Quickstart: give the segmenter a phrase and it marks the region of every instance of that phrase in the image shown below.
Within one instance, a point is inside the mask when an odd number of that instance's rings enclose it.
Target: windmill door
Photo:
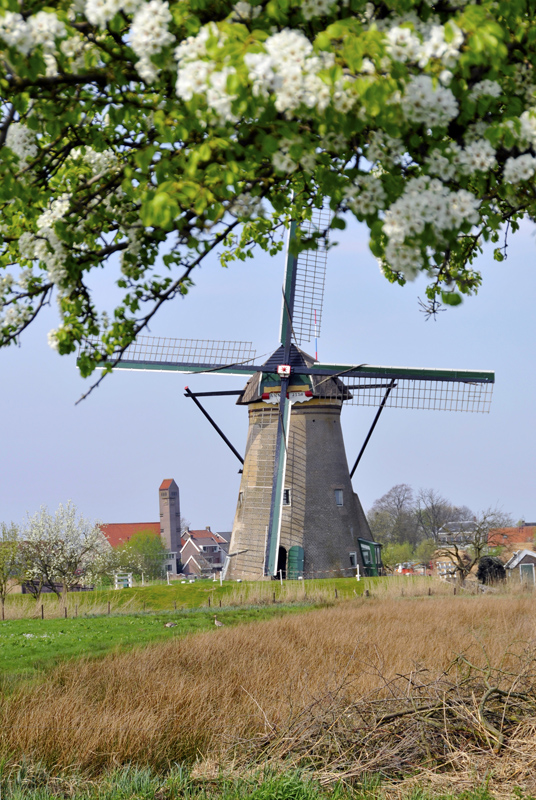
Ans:
[[[358,539],[364,568],[365,576],[378,576],[378,567],[376,561],[376,552],[375,543],[364,539]]]
[[[300,577],[303,577],[304,565],[304,549],[300,546],[293,546],[289,549],[288,562],[288,578],[291,580],[296,580]]]
[[[535,582],[535,571],[534,564],[528,563],[530,564],[520,564],[520,570],[521,578],[522,582],[533,585]]]

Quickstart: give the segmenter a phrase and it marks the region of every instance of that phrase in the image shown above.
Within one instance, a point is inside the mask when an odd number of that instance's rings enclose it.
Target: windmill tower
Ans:
[[[492,372],[321,363],[298,347],[316,336],[320,325],[327,259],[325,250],[303,251],[298,258],[292,254],[291,240],[296,236],[296,224],[291,222],[288,235],[279,346],[264,364],[255,364],[255,354],[250,343],[165,339],[141,336],[124,354],[117,368],[251,376],[242,391],[193,392],[186,386],[186,395],[193,400],[243,465],[241,482],[225,577],[256,579],[286,575],[290,578],[353,575],[358,566],[364,574],[376,574],[381,561],[380,546],[373,542],[363,510],[350,481],[381,414],[386,406],[440,410],[489,411],[494,377]],[[238,404],[248,407],[249,429],[244,459],[236,450],[199,401],[200,396],[238,395]],[[367,438],[351,470],[346,457],[340,423],[342,405],[372,405],[378,409]],[[323,231],[329,227],[329,211],[315,210],[304,232]]]

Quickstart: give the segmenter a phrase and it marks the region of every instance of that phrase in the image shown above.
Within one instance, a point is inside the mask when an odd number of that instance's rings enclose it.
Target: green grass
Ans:
[[[0,675],[10,683],[21,678],[31,678],[53,667],[63,660],[85,656],[94,657],[103,655],[112,651],[123,650],[180,637],[202,631],[213,631],[217,635],[212,610],[205,610],[146,613],[61,619],[26,619],[7,621],[0,624]],[[306,605],[249,607],[218,609],[218,617],[226,626],[259,621],[290,613],[302,612],[318,606]],[[165,622],[175,622],[177,627],[165,628]]]
[[[243,779],[227,779],[220,775],[209,779],[193,778],[181,765],[173,765],[166,774],[160,775],[148,769],[131,766],[102,775],[98,780],[88,781],[74,773],[52,776],[43,769],[21,765],[8,769],[0,764],[0,795],[3,800],[51,800],[55,798],[71,798],[75,800],[152,800],[201,800],[389,800],[392,788],[398,800],[493,800],[493,795],[482,785],[470,791],[434,794],[422,789],[412,789],[405,792],[398,787],[383,785],[379,778],[366,776],[355,786],[342,785],[322,786],[307,774],[291,771],[275,774],[262,773]],[[512,787],[511,799],[535,800]]]
[[[266,602],[270,602],[275,591],[276,600],[284,598],[294,591],[298,597],[303,593],[310,595],[317,593],[326,593],[331,598],[335,598],[335,587],[340,598],[355,596],[354,591],[358,594],[362,594],[365,588],[365,581],[357,581],[353,578],[336,578],[302,581],[284,581],[283,586],[277,581],[236,583],[228,581],[220,587],[219,582],[200,580],[190,583],[173,582],[169,585],[155,585],[118,590],[103,590],[95,593],[103,601],[109,601],[118,608],[128,603],[145,604],[147,609],[156,610],[172,609],[176,601],[178,607],[187,608],[195,608],[206,607],[210,598],[211,604],[216,607],[221,599],[224,606],[248,594],[262,595]],[[367,587],[371,579],[367,579]]]

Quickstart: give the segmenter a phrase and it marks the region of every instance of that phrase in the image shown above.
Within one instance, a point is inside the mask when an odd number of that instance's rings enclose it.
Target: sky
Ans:
[[[368,249],[366,227],[354,222],[336,236],[339,243],[329,254],[319,358],[325,362],[489,370],[497,372],[490,414],[394,409],[385,410],[352,481],[365,509],[396,484],[405,483],[415,488],[433,488],[453,503],[478,511],[497,506],[517,520],[536,521],[536,427],[533,410],[536,387],[535,355],[536,241],[534,225],[527,223],[509,239],[508,260],[498,264],[487,249],[475,265],[483,272],[483,285],[478,294],[426,321],[417,300],[424,297],[425,282],[422,278],[403,287],[387,283]],[[120,371],[111,375],[82,403],[74,405],[92,381],[79,378],[74,356],[60,356],[47,346],[46,333],[59,323],[54,303],[23,335],[19,346],[0,351],[0,424],[1,428],[0,521],[20,523],[44,504],[51,510],[71,499],[85,517],[106,522],[145,522],[158,520],[158,487],[163,478],[175,478],[180,490],[181,513],[194,529],[231,530],[239,487],[239,463],[184,392],[186,383],[194,391],[240,389],[246,380],[234,377]],[[283,255],[272,258],[259,251],[254,259],[223,268],[213,259],[194,275],[196,285],[187,297],[176,299],[160,312],[150,329],[153,336],[251,341],[259,355],[271,353],[278,345]],[[244,451],[247,432],[247,411],[231,397],[206,399],[205,404],[240,453]],[[348,461],[354,462],[376,410],[352,406],[343,409],[342,418]],[[96,272],[93,290],[110,309],[116,297],[114,268]],[[314,344],[302,348],[314,353]]]

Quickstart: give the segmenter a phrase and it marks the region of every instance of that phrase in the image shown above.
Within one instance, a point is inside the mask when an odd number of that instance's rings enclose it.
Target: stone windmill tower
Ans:
[[[227,578],[255,579],[283,576],[290,578],[353,575],[358,566],[364,574],[376,574],[381,563],[380,546],[373,542],[361,505],[350,481],[382,411],[388,406],[437,410],[489,411],[494,375],[490,372],[322,363],[300,349],[300,345],[315,338],[320,328],[326,265],[326,249],[304,251],[296,258],[290,243],[296,235],[296,224],[291,222],[287,244],[279,348],[262,364],[255,364],[255,354],[250,343],[165,339],[141,337],[125,352],[117,368],[251,376],[244,389],[218,392],[193,392],[186,386],[186,395],[194,401],[243,465],[241,483],[226,568]],[[236,450],[199,401],[200,396],[238,395],[238,404],[248,407],[249,429],[244,459]],[[342,405],[375,405],[377,414],[357,460],[349,471],[340,424]],[[304,223],[305,235],[329,230],[329,213],[318,208],[309,223]]]

